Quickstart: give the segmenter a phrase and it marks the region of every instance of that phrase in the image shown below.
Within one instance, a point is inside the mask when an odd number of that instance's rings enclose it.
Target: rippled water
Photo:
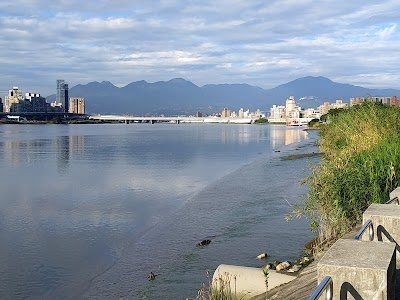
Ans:
[[[280,126],[224,125],[121,124],[117,125],[0,125],[0,191],[0,299],[179,299],[194,298],[202,283],[207,281],[206,270],[213,270],[221,263],[259,266],[263,263],[253,258],[266,250],[270,255],[270,259],[295,259],[302,253],[304,243],[311,238],[306,220],[285,221],[284,217],[290,210],[290,204],[307,191],[298,182],[308,174],[308,159],[281,161],[283,155],[314,151],[315,132],[308,134],[300,128],[288,128]],[[213,243],[200,249],[194,245],[205,238],[211,239]],[[151,271],[159,275],[155,281],[147,282],[147,274]]]

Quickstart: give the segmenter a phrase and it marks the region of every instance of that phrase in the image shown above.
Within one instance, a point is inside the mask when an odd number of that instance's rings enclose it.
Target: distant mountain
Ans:
[[[350,97],[377,96],[385,96],[400,95],[400,90],[390,89],[370,89],[348,84],[336,83],[325,77],[313,77],[309,76],[300,78],[285,84],[283,84],[269,90],[270,96],[279,99],[286,99],[289,95],[293,95],[298,103],[305,108],[312,107],[316,107],[327,101],[332,102],[338,99],[342,99],[345,102],[349,102]],[[305,98],[299,101],[298,101],[299,98]]]
[[[347,84],[336,83],[324,77],[303,77],[268,90],[245,84],[210,84],[200,87],[191,82],[181,78],[149,83],[143,80],[131,83],[120,88],[107,81],[100,82],[92,82],[85,85],[78,85],[71,88],[68,94],[72,97],[84,97],[87,113],[146,115],[158,115],[162,114],[169,115],[193,114],[198,111],[209,113],[221,111],[224,106],[236,111],[240,108],[249,109],[253,111],[257,109],[268,110],[273,104],[284,105],[286,99],[290,96],[294,96],[299,105],[305,108],[312,107],[317,107],[325,101],[331,102],[337,99],[342,99],[348,103],[350,97],[365,96],[390,96],[395,95],[400,96],[400,91],[392,89],[369,89]],[[55,95],[48,96],[47,101],[55,101]]]

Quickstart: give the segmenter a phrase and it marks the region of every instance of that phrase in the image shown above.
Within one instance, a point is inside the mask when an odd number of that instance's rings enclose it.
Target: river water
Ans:
[[[299,183],[309,172],[309,162],[316,162],[317,158],[282,161],[283,156],[315,151],[316,133],[283,126],[227,125],[120,124],[92,125],[27,125],[0,125],[0,299],[194,299],[201,285],[208,282],[206,271],[212,271],[221,263],[260,267],[264,263],[254,258],[262,252],[268,252],[270,260],[294,260],[302,254],[304,243],[312,238],[306,219],[298,219],[287,222],[284,216],[291,211],[290,203],[296,203],[307,189]],[[196,243],[204,239],[210,239],[212,243],[205,247],[196,247]],[[146,275],[151,271],[158,275],[155,281],[149,282]]]

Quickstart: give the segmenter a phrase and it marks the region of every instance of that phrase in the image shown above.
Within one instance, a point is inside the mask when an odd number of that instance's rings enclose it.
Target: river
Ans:
[[[309,162],[316,162],[317,158],[282,161],[282,157],[286,155],[318,151],[314,145],[317,134],[298,127],[242,125],[107,124],[101,125],[42,125],[24,124],[20,125],[0,125],[0,241],[0,299],[193,299],[201,285],[208,282],[206,271],[212,271],[221,263],[260,267],[264,262],[254,259],[260,252],[268,252],[270,260],[294,260],[301,255],[305,242],[312,238],[307,221],[302,218],[287,222],[285,217],[307,188],[299,182],[309,174]],[[205,247],[196,247],[196,243],[204,239],[210,239],[212,243]],[[155,281],[149,282],[146,275],[151,271],[158,275]]]

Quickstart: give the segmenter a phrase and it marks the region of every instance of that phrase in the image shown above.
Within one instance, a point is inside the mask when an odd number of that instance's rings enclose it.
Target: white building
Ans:
[[[294,96],[290,96],[286,101],[286,118],[299,118],[300,116],[300,112],[301,108],[298,106],[297,106],[295,101]]]
[[[244,118],[244,112],[243,108],[240,108],[239,112],[238,113],[238,117],[240,118]]]
[[[315,110],[314,108],[310,108],[302,111],[302,117],[304,118],[319,119],[321,115],[319,111],[320,110]]]
[[[334,103],[325,102],[320,106],[318,108],[320,115],[324,115],[328,113],[330,109],[339,109],[348,108],[348,103],[344,103],[343,100],[336,100],[336,102]]]
[[[8,91],[8,95],[6,97],[5,95],[4,112],[10,112],[11,107],[13,103],[20,103],[18,102],[24,100],[22,93],[22,91],[17,87],[19,86],[14,86],[13,89]]]

